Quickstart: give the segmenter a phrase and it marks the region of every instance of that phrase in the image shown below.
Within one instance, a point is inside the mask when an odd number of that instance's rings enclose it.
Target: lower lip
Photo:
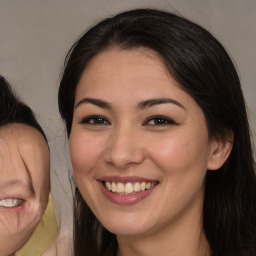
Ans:
[[[15,212],[23,212],[27,211],[28,207],[26,202],[21,205],[16,207],[9,207],[1,206],[0,209],[2,209],[6,211]]]
[[[145,199],[149,196],[156,186],[153,187],[147,190],[138,192],[134,194],[130,195],[122,195],[114,193],[110,191],[104,186],[102,182],[99,181],[100,186],[104,195],[112,202],[116,204],[123,205],[130,205],[135,204]]]

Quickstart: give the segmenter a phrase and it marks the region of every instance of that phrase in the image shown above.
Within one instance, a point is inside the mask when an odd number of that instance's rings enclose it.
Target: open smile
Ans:
[[[9,208],[13,207],[17,207],[22,205],[24,202],[24,200],[23,199],[11,198],[7,198],[5,199],[1,199],[0,202],[0,206]]]
[[[102,190],[104,195],[113,203],[123,205],[127,205],[134,204],[144,199],[150,195],[153,190],[159,183],[158,181],[153,181],[135,177],[106,177],[108,178],[103,178],[98,181]]]
[[[139,192],[142,191],[148,190],[157,185],[157,182],[129,182],[125,183],[119,182],[111,182],[107,181],[103,183],[106,188],[113,193],[115,193],[121,195],[131,195]]]

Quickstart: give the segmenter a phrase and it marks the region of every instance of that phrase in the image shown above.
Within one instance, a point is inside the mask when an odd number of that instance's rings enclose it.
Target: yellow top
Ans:
[[[49,201],[45,212],[40,222],[36,228],[33,234],[29,240],[19,251],[15,253],[15,256],[41,256],[46,249],[55,241],[59,234],[59,230],[56,222],[54,206],[53,199],[51,193],[49,195]]]

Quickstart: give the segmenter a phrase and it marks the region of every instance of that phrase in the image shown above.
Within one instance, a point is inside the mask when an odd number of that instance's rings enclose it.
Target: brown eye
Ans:
[[[95,116],[90,116],[83,119],[80,123],[83,124],[98,125],[108,125],[110,124],[109,121],[108,121],[102,116],[97,116],[93,115]]]
[[[171,119],[164,116],[152,116],[154,117],[150,117],[149,120],[148,118],[144,125],[173,125],[177,123],[175,122]]]

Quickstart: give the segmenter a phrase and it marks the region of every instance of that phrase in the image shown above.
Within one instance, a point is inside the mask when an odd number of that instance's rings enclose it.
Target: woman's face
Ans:
[[[210,163],[213,150],[212,145],[209,141],[205,118],[203,112],[191,96],[182,90],[172,78],[159,58],[154,52],[145,49],[129,50],[110,49],[94,57],[84,71],[80,80],[76,91],[73,121],[70,137],[70,150],[73,169],[77,185],[83,197],[100,222],[110,231],[121,236],[134,236],[151,234],[175,225],[185,219],[201,216],[204,191],[204,178]]]
[[[0,255],[10,255],[22,247],[30,237],[40,220],[47,205],[49,192],[49,151],[46,143],[42,135],[36,129],[26,125],[16,123],[0,127],[0,173],[1,177],[0,182],[0,246],[1,250]]]

